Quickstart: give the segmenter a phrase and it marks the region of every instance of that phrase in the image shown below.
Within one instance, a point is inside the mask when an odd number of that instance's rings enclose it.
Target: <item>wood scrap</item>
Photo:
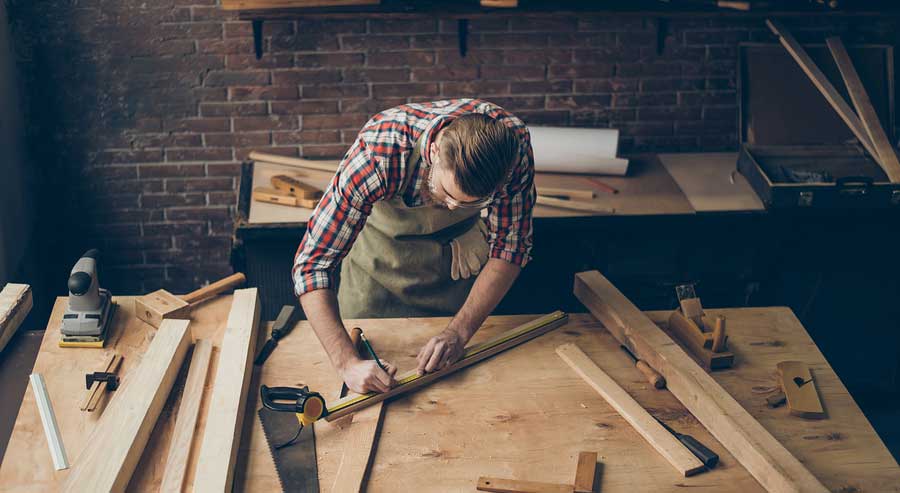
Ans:
[[[137,367],[127,375],[128,379],[105,411],[65,482],[63,490],[69,492],[94,491],[124,491],[143,452],[184,359],[191,341],[190,321],[168,319],[163,321]]]
[[[273,188],[263,187],[255,187],[252,192],[252,196],[253,200],[287,206],[314,209],[319,202],[319,198],[311,199],[306,199],[294,196]]]
[[[7,283],[0,292],[0,350],[2,350],[16,332],[32,308],[33,302],[32,291],[29,284],[21,284]]]
[[[477,490],[482,491],[498,493],[573,493],[575,488],[571,485],[507,479],[488,477],[479,477],[476,487]]]
[[[226,492],[231,491],[248,390],[260,316],[260,305],[257,288],[235,290],[220,350],[201,447],[198,458],[194,487],[194,492]]]
[[[595,194],[593,190],[550,187],[541,186],[537,194],[542,196],[557,197],[562,197],[569,200],[578,200],[587,201],[595,199]]]
[[[670,433],[662,426],[635,400],[575,344],[567,344],[557,347],[556,352],[578,375],[596,391],[661,455],[681,474],[685,477],[694,475],[705,470],[704,464]]]
[[[892,183],[900,183],[900,163],[895,149],[882,126],[880,121],[862,82],[844,45],[839,37],[829,37],[826,41],[847,88],[852,102],[864,127],[878,154],[876,159]]]
[[[276,175],[271,178],[272,186],[277,190],[301,199],[319,199],[323,196],[323,191],[311,185],[307,184],[287,175]]]
[[[581,451],[579,455],[574,483],[574,489],[575,493],[593,493],[595,490],[595,481],[598,458],[597,452],[587,452]]]
[[[776,365],[779,380],[791,415],[809,419],[822,419],[826,417],[813,377],[808,366],[800,361],[783,361]]]
[[[311,160],[299,158],[295,158],[253,151],[249,155],[249,159],[256,161],[313,170],[329,172],[333,173],[337,171],[340,161],[336,160]]]
[[[537,195],[536,203],[539,205],[565,209],[576,210],[601,214],[613,214],[616,210],[600,203],[574,200],[568,200],[551,197],[543,195]]]
[[[85,397],[80,406],[80,410],[90,412],[95,411],[100,401],[105,394],[108,388],[108,382],[94,382],[90,389],[86,393]],[[109,356],[99,372],[110,373],[117,373],[124,358],[119,354],[115,353]]]
[[[198,339],[194,345],[193,353],[176,420],[175,427],[171,440],[162,480],[160,491],[169,492],[181,492],[184,488],[184,484],[198,417],[213,347],[212,342],[207,339]]]
[[[856,114],[850,107],[825,75],[787,29],[780,22],[767,18],[766,23],[769,28],[779,39],[781,43],[820,92],[847,125],[863,146],[876,161],[881,158],[877,151]]]
[[[481,7],[496,8],[514,8],[518,6],[518,0],[480,0]]]
[[[565,324],[569,317],[563,312],[557,311],[534,320],[505,332],[490,340],[467,348],[463,357],[455,363],[441,370],[419,376],[415,369],[397,377],[398,385],[387,392],[381,393],[371,393],[361,396],[349,396],[328,405],[331,412],[325,419],[331,421],[353,413],[389,398],[415,390],[446,376],[555,329]]]
[[[713,435],[766,490],[776,492],[828,492],[827,488],[708,374],[604,277],[597,270],[575,274],[574,294],[619,342],[629,347],[636,356],[647,361],[666,378],[668,389]]]
[[[29,376],[33,393],[34,393],[45,435],[54,465],[56,471],[68,469],[69,465],[59,428],[42,373],[33,373]]]

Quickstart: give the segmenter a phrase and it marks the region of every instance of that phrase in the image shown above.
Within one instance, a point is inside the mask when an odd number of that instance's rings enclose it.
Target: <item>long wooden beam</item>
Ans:
[[[2,350],[17,330],[32,308],[33,303],[32,292],[30,286],[26,284],[18,284],[10,283],[5,285],[0,293],[0,350]]]
[[[124,491],[142,454],[192,341],[188,320],[164,320],[160,326],[137,368],[124,376],[122,387],[117,391],[77,459],[62,489],[67,492],[102,491]]]
[[[668,431],[620,386],[575,344],[566,344],[556,348],[556,352],[569,366],[610,404],[642,437],[680,473],[686,477],[702,472],[705,468],[704,464]]]
[[[783,25],[778,21],[767,19],[766,24],[774,34],[779,37],[781,43],[798,64],[802,70],[808,77],[842,119],[865,148],[875,160],[880,162],[880,156],[864,129],[862,124],[857,116],[826,76],[818,67],[803,48]]]
[[[218,359],[217,367],[194,481],[194,492],[231,492],[235,466],[250,379],[260,314],[260,306],[257,288],[235,290]]]
[[[638,358],[646,361],[666,378],[668,389],[748,471],[769,492],[824,492],[828,491],[804,466],[707,373],[688,356],[676,343],[637,308],[598,271],[587,271],[575,275],[574,294],[619,342],[627,346]]]
[[[328,406],[330,414],[325,419],[331,421],[382,401],[417,389],[466,367],[470,366],[505,350],[516,346],[550,331],[565,324],[568,319],[568,315],[562,311],[557,311],[512,329],[486,342],[467,348],[463,357],[454,364],[442,370],[419,376],[416,370],[412,370],[399,377],[397,386],[385,393],[370,393],[359,396],[349,396],[333,403]]]
[[[884,130],[862,82],[844,45],[839,37],[830,37],[826,41],[847,88],[852,102],[856,109],[865,129],[880,157],[878,161],[891,182],[896,183],[900,182],[900,163],[895,149]]]

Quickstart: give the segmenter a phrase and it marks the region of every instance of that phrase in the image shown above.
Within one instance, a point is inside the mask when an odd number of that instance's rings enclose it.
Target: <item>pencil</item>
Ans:
[[[614,194],[618,194],[620,191],[603,182],[598,179],[594,178],[585,177],[585,180],[598,187],[602,190],[608,193]]]

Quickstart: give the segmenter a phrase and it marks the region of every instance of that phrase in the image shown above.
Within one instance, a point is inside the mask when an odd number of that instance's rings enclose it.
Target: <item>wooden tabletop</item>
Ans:
[[[473,491],[479,475],[549,482],[571,482],[579,451],[596,451],[602,464],[601,492],[682,491],[685,486],[708,488],[704,491],[762,491],[758,484],[684,408],[670,393],[650,387],[607,331],[588,314],[573,314],[566,326],[388,404],[367,491]],[[787,308],[707,310],[729,318],[730,347],[737,355],[735,368],[714,373],[715,379],[833,491],[900,492],[900,469],[794,314]],[[67,301],[57,299],[34,370],[44,375],[70,461],[75,464],[99,416],[77,410],[84,391],[84,373],[95,370],[113,348],[124,355],[123,386],[152,338],[153,329],[133,317],[133,298],[121,297],[110,346],[103,350],[58,348],[59,324]],[[236,491],[278,491],[278,482],[256,413],[259,384],[296,386],[305,384],[333,399],[341,385],[307,322],[302,322],[283,340],[263,368],[254,372],[235,480]],[[722,456],[716,470],[684,479],[554,353],[555,346],[573,342],[578,345],[647,409],[680,431],[694,436]],[[54,472],[31,388],[27,389],[0,472],[0,491],[55,491],[69,471]],[[768,409],[760,389],[774,385],[775,363],[792,358],[810,364],[829,417],[818,422],[789,416],[786,408]],[[402,371],[412,367],[420,345],[445,326],[449,319],[385,319],[350,322],[362,326],[381,357],[397,363]],[[184,367],[128,488],[134,491],[158,490],[186,371]],[[329,492],[353,426],[340,430],[323,421],[315,424],[320,482],[323,492]],[[220,341],[231,298],[225,295],[196,308],[192,325],[194,336]],[[526,315],[491,317],[472,342],[477,342],[535,317]],[[668,312],[647,312],[658,323],[666,319]],[[204,398],[198,427],[204,426],[207,402]],[[188,482],[194,480],[190,464]]]

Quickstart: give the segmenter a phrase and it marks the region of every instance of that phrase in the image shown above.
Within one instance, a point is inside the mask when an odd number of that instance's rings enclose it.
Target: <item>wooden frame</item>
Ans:
[[[190,322],[185,320],[164,320],[160,326],[137,368],[127,375],[128,379],[106,409],[66,481],[62,490],[69,492],[94,491],[124,491],[141,456],[187,353],[191,340]]]
[[[668,389],[713,435],[747,470],[763,487],[772,492],[828,492],[826,488],[780,443],[708,374],[693,361],[679,346],[636,307],[603,276],[597,270],[575,274],[574,294],[619,342],[627,346],[639,358],[645,360],[666,378]]]
[[[260,306],[257,288],[235,290],[222,342],[207,418],[197,465],[194,487],[194,492],[231,492],[235,465],[245,410],[259,323]]]

